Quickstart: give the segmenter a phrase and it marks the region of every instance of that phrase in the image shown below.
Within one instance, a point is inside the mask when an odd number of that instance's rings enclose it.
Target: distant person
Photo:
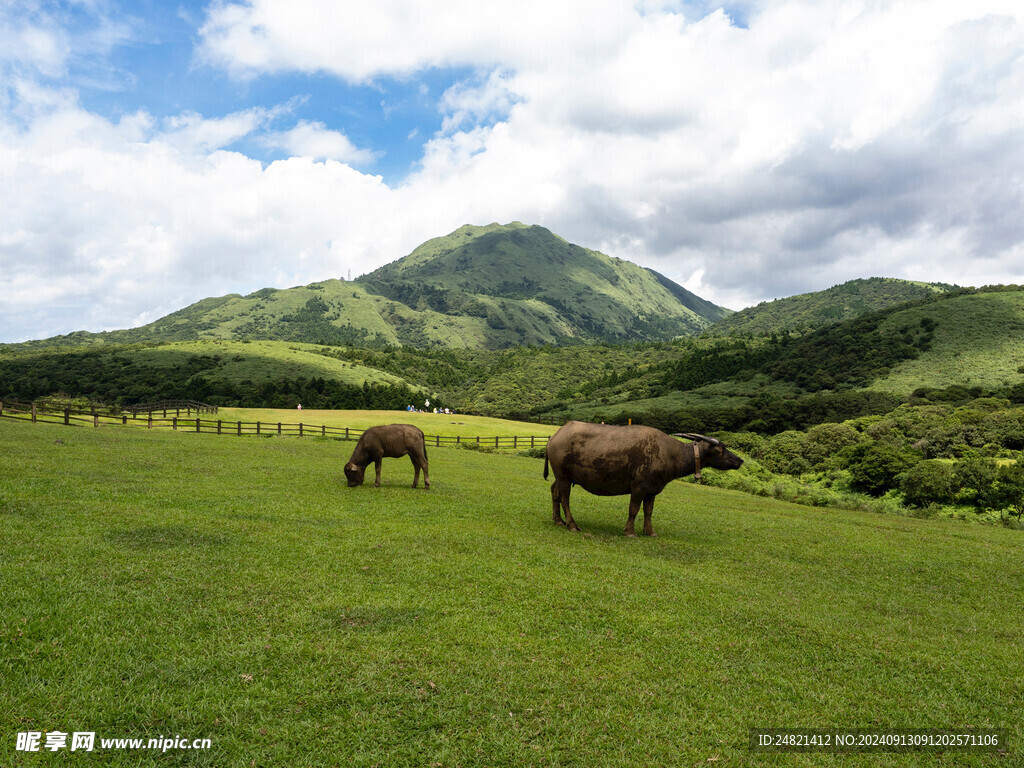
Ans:
[[[300,402],[297,406],[297,410],[302,410],[302,406]]]

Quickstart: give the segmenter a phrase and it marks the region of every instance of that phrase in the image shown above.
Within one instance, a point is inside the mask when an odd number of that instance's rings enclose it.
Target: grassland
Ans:
[[[481,416],[440,414],[377,410],[304,410],[220,408],[217,417],[226,421],[302,423],[311,425],[363,429],[380,424],[399,423],[413,424],[429,435],[473,437],[518,436],[547,436],[553,434],[558,427]]]
[[[431,491],[413,490],[408,461],[385,461],[383,488],[344,488],[340,468],[352,444],[316,438],[232,438],[141,430],[73,428],[0,422],[0,765],[42,765],[60,758],[14,752],[14,733],[31,730],[96,731],[98,736],[211,738],[210,751],[74,753],[75,765],[353,765],[357,766],[632,765],[1006,765],[1021,762],[1024,543],[1018,531],[800,507],[687,483],[674,483],[657,500],[655,539],[624,538],[625,499],[574,494],[574,514],[585,532],[575,536],[553,525],[540,460],[449,449],[431,449]],[[750,753],[747,730],[756,726],[892,728],[1007,728],[1012,738],[1007,759],[975,753],[776,756]]]
[[[919,387],[945,387],[951,384],[997,388],[1019,383],[1024,362],[1024,346],[1020,343],[1024,332],[1024,291],[1014,290],[1003,292],[980,293],[910,308],[895,314],[887,322],[890,327],[919,323],[924,317],[936,321],[932,348],[916,359],[901,363],[890,375],[874,383],[872,388],[904,395]]]
[[[741,310],[708,328],[706,332],[711,335],[749,334],[762,335],[804,330],[855,318],[867,312],[877,311],[906,302],[954,290],[955,286],[887,278],[869,278],[852,280],[825,290],[778,299]]]
[[[212,380],[240,384],[247,381],[257,384],[301,377],[309,378],[324,377],[347,384],[361,385],[365,382],[386,384],[407,383],[401,377],[356,363],[343,361],[319,353],[320,346],[295,342],[261,341],[204,340],[200,341],[175,342],[143,347],[134,352],[133,358],[140,363],[156,368],[180,366],[193,356],[215,356],[218,362],[217,367],[203,373]]]

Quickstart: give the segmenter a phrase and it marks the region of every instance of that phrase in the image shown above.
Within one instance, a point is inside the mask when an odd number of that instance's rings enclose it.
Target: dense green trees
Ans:
[[[957,478],[953,468],[948,462],[933,459],[921,461],[909,469],[903,477],[901,484],[906,505],[917,507],[926,507],[930,505],[947,503],[952,499],[957,485]]]

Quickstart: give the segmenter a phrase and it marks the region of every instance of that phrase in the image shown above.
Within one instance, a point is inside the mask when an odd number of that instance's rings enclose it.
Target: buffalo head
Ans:
[[[700,459],[703,466],[722,470],[739,469],[744,461],[727,449],[718,439],[698,434],[686,433],[674,433],[674,436],[683,437],[702,444],[700,455]]]
[[[351,461],[344,468],[345,475],[346,475],[349,487],[355,487],[363,484],[365,471],[365,467],[361,467]]]

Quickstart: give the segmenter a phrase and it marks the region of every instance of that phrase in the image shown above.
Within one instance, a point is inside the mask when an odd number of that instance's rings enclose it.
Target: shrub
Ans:
[[[993,506],[993,492],[997,477],[997,465],[993,460],[979,457],[972,457],[954,463],[954,478],[957,491],[954,499],[959,503],[975,506],[979,510],[989,506]]]
[[[853,452],[853,460],[849,467],[853,488],[874,496],[879,496],[899,486],[902,475],[921,459],[919,455],[886,443],[873,443],[865,446],[858,446]]]
[[[804,458],[813,466],[820,466],[843,449],[857,444],[861,439],[861,435],[853,426],[846,424],[825,423],[810,428],[807,432],[804,444],[803,453]]]
[[[956,489],[956,484],[953,467],[949,464],[940,460],[924,460],[909,469],[903,477],[902,486],[905,504],[913,507],[922,508],[950,502]]]
[[[998,468],[996,481],[991,498],[993,508],[1006,511],[1020,518],[1024,510],[1024,466],[1019,461],[1012,464],[1003,465]]]

